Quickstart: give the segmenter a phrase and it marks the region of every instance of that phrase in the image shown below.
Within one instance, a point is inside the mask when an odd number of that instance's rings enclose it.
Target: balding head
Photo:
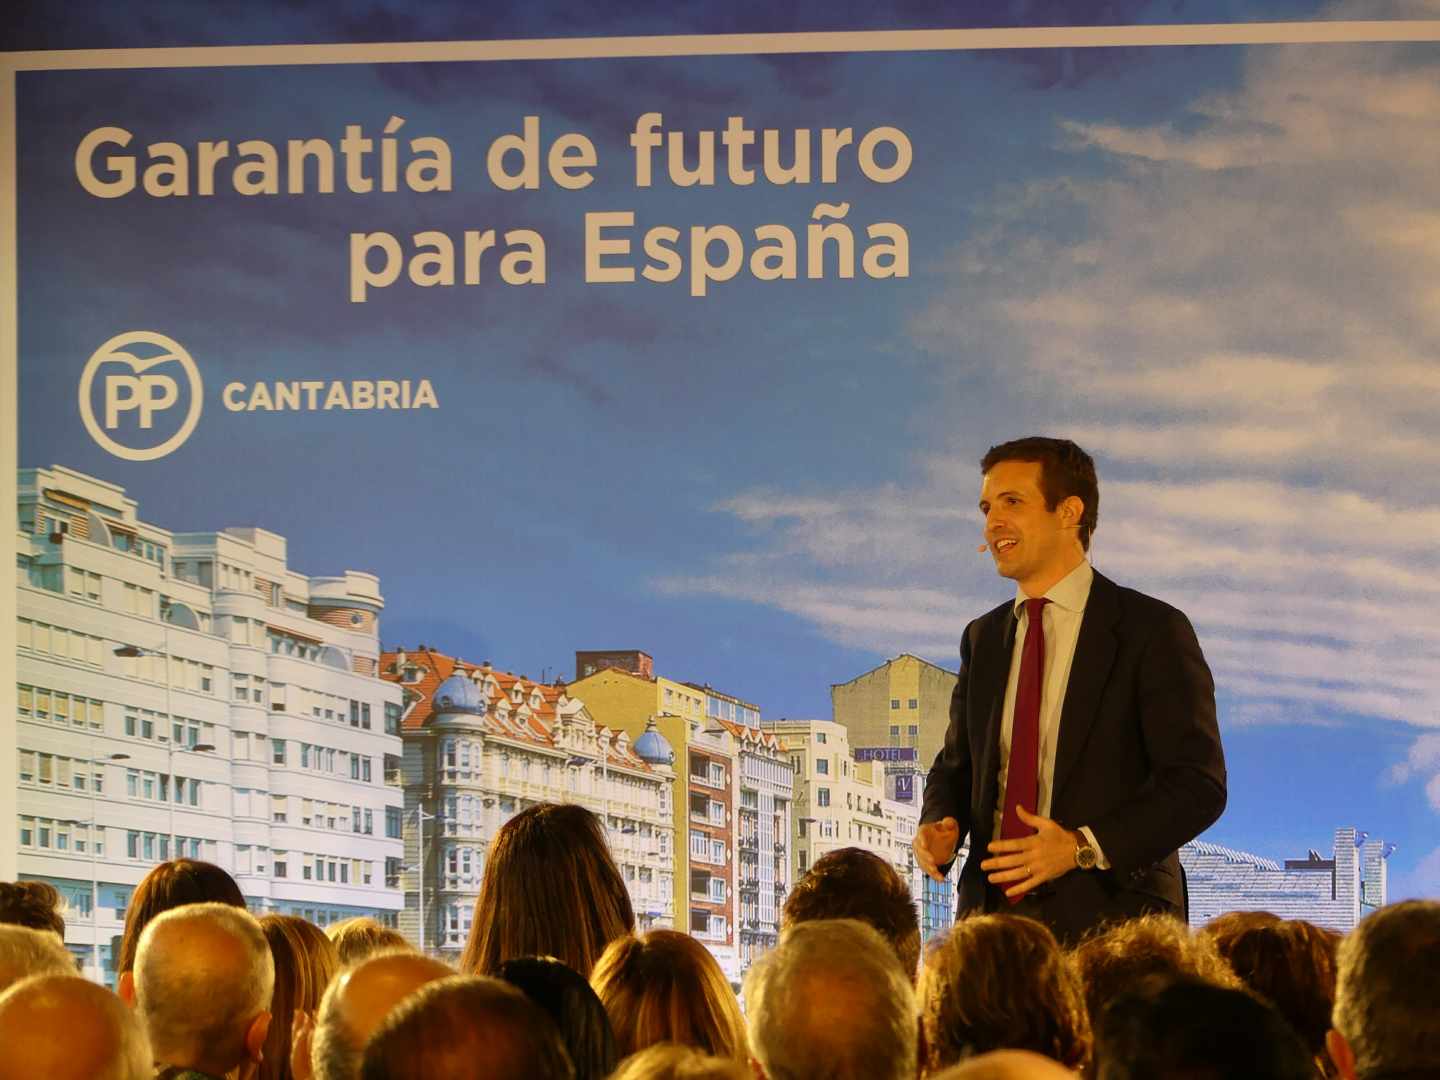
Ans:
[[[41,1076],[51,1080],[147,1080],[155,1073],[150,1048],[139,1018],[108,990],[73,974],[38,976],[23,980],[0,995],[0,1068],[0,1080],[28,1080]]]
[[[15,925],[0,925],[0,992],[27,977],[38,975],[73,975],[77,973],[74,959],[59,937],[54,932]]]
[[[272,953],[257,921],[246,910],[221,903],[202,903],[176,908],[159,915],[147,925],[139,940],[133,986],[134,1002],[145,1023],[158,1062],[224,1074],[247,1060],[257,1060],[268,1026],[274,975]]]
[[[454,975],[454,971],[443,963],[408,950],[397,950],[372,957],[344,970],[332,981],[321,1002],[312,1039],[309,1063],[314,1080],[355,1080],[359,1077],[365,1044],[388,1014],[405,998],[429,982]],[[304,1063],[298,1061],[297,1076],[305,1073]]]
[[[931,1080],[1073,1080],[1077,1074],[1051,1059],[1030,1051],[1018,1050],[998,1050],[975,1057],[935,1075]]]

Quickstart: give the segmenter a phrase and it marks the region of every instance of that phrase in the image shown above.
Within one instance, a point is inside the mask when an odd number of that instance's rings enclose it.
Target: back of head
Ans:
[[[186,859],[177,859],[162,863],[153,868],[138,885],[127,907],[125,924],[116,971],[133,971],[140,936],[150,921],[161,913],[184,905],[215,901],[244,909],[245,901],[237,883],[221,868],[209,863]]]
[[[1158,1076],[1180,1080],[1225,1080],[1234,1076],[1254,1080],[1314,1080],[1315,1063],[1300,1040],[1276,1010],[1242,990],[1218,986],[1201,979],[1156,977],[1141,980],[1136,987],[1119,994],[1096,1021],[1095,1072],[1096,1080],[1149,1080]]]
[[[1073,1080],[1076,1074],[1048,1057],[1025,1050],[999,1050],[983,1054],[935,1074],[931,1074],[929,1080]]]
[[[1356,1072],[1362,1077],[1390,1072],[1423,1075],[1440,1074],[1440,901],[1412,900],[1388,906],[1366,917],[1339,945],[1333,1027],[1344,1037],[1355,1057]]]
[[[913,979],[919,964],[921,938],[917,910],[908,885],[888,862],[868,851],[851,847],[830,852],[818,859],[800,879],[787,897],[782,914],[782,928],[817,919],[853,918],[869,923],[892,944],[905,970]]]
[[[409,941],[397,930],[383,926],[374,919],[366,916],[358,916],[331,924],[324,931],[334,946],[341,966],[353,964],[383,949],[410,948]]]
[[[661,929],[638,936],[627,936],[613,941],[598,960],[590,981],[612,1022],[621,1058],[659,1042],[675,1042],[742,1062],[748,1059],[745,1024],[735,995],[714,957],[689,934]]]
[[[1080,979],[1092,1025],[1105,1006],[1119,994],[1143,978],[1151,976],[1177,977],[1194,976],[1222,986],[1237,988],[1240,984],[1233,972],[1219,955],[1212,940],[1195,934],[1182,922],[1168,915],[1148,915],[1112,925],[1082,940],[1071,952],[1071,960]]]
[[[520,812],[503,825],[492,842],[474,914],[471,933],[460,963],[461,971],[491,975],[505,960],[536,955],[553,955],[587,978],[607,943],[634,930],[635,919],[628,891],[611,855],[599,818],[576,804],[539,803]]]
[[[76,975],[75,960],[55,932],[16,925],[0,925],[0,991],[28,977],[38,975]]]
[[[1231,945],[1238,936],[1254,928],[1278,925],[1284,921],[1279,916],[1267,911],[1230,911],[1214,917],[1195,931],[1197,936],[1210,939],[1222,957],[1229,963]]]
[[[29,1080],[42,1077],[46,1080],[148,1080],[155,1073],[150,1047],[138,1016],[108,989],[72,974],[38,976],[18,982],[0,996],[0,1080]]]
[[[872,927],[855,919],[806,921],[787,929],[776,948],[755,961],[747,973],[745,987],[751,1052],[770,1080],[801,1080],[811,1077],[833,1080],[911,1080],[917,1072],[917,1021],[914,989],[889,943]]]
[[[1054,510],[1058,503],[1071,496],[1079,497],[1085,507],[1078,527],[1078,538],[1083,548],[1088,551],[1091,537],[1098,523],[1098,477],[1092,457],[1071,440],[1036,435],[1024,437],[991,447],[981,461],[981,473],[987,473],[998,463],[1008,461],[1034,462],[1041,465],[1041,489],[1049,510]]]
[[[389,1014],[400,1002],[427,984],[455,975],[450,968],[407,947],[375,954],[345,968],[332,978],[321,999],[311,1040],[310,1062],[315,1080],[356,1080],[360,1075],[363,1053],[366,1042]]]
[[[1004,1048],[1030,1050],[1079,1070],[1088,1062],[1091,1038],[1089,1022],[1080,985],[1051,930],[1034,920],[1005,913],[969,916],[957,923],[946,939],[929,950],[921,977],[919,996],[926,1069],[936,1070],[969,1057]]]
[[[314,1013],[328,984],[340,967],[334,943],[319,927],[295,916],[268,914],[258,920],[270,948],[275,974],[270,1010],[272,1015],[258,1076],[262,1080],[288,1080],[290,1051],[296,1011]]]
[[[548,1014],[555,1023],[575,1069],[576,1080],[603,1080],[611,1074],[619,1058],[614,1031],[604,1006],[589,983],[575,971],[554,958],[529,957],[507,961],[497,971],[497,977],[516,987]]]
[[[65,925],[61,910],[61,899],[59,891],[48,882],[36,881],[0,882],[0,924],[24,926],[32,929],[52,931],[64,938]]]
[[[363,1080],[431,1080],[441,1077],[463,1080],[573,1080],[574,1073],[558,1031],[547,1015],[516,988],[498,979],[473,976],[454,976],[431,983],[409,997],[386,1018],[366,1045],[362,1071]]]
[[[752,1080],[749,1068],[733,1059],[711,1056],[690,1047],[672,1043],[659,1043],[626,1058],[608,1080]]]
[[[1275,1006],[1305,1043],[1312,1056],[1323,1055],[1335,996],[1335,942],[1328,933],[1305,921],[1281,921],[1271,925],[1255,926],[1236,935],[1226,943],[1230,965],[1245,986]]]
[[[226,1071],[247,1059],[246,1034],[257,1017],[268,1012],[273,991],[274,966],[270,947],[256,919],[243,909],[220,903],[201,903],[175,908],[152,919],[139,939],[134,972],[135,1002],[146,1026],[157,1060],[173,1065],[196,1066],[202,1063]]]

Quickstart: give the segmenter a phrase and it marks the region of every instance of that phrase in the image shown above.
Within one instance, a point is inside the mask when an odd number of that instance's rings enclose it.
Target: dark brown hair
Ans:
[[[1087,1065],[1091,1048],[1091,1029],[1080,985],[1051,930],[1035,920],[1006,913],[973,915],[958,922],[948,936],[929,950],[919,984],[924,1073],[935,1072],[969,1057],[999,1049],[1029,1049],[1077,1070]]]
[[[855,918],[867,923],[879,931],[894,948],[909,978],[914,982],[919,962],[921,939],[917,912],[909,887],[889,863],[869,851],[848,846],[820,857],[800,879],[787,897],[782,914],[782,930],[798,923],[820,919]]]
[[[18,882],[0,882],[0,923],[23,926],[31,929],[52,931],[64,938],[65,924],[59,909],[61,901],[60,893],[51,883],[40,881],[22,881]]]
[[[257,1076],[261,1080],[291,1080],[290,1066],[291,1046],[295,1012],[302,1010],[314,1015],[327,986],[340,967],[337,949],[323,930],[304,919],[290,915],[266,914],[258,921],[271,950],[275,972],[274,987],[270,1009],[272,1017]]]
[[[577,804],[538,803],[520,812],[499,828],[491,846],[479,896],[476,901],[471,932],[459,965],[462,973],[492,975],[506,960],[530,956],[554,956],[587,978],[608,942],[634,931],[635,919],[629,894],[613,860],[599,818]]]
[[[627,936],[612,942],[597,962],[590,982],[605,1008],[615,1032],[618,1054],[623,1058],[659,1042],[674,1042],[741,1062],[749,1060],[744,1021],[735,994],[714,957],[689,934],[660,928],[639,936]]]
[[[1053,511],[1060,502],[1071,496],[1078,497],[1085,506],[1078,527],[1078,538],[1084,550],[1088,551],[1092,534],[1098,523],[1098,480],[1094,462],[1090,455],[1071,440],[1039,436],[1028,436],[991,447],[981,461],[981,473],[987,473],[999,462],[1014,461],[1038,463],[1041,467],[1040,486],[1048,510]]]
[[[1250,928],[1229,942],[1227,959],[1240,980],[1259,996],[1274,1005],[1296,1031],[1313,1057],[1326,1060],[1325,1038],[1330,1026],[1335,993],[1335,957],[1338,943],[1329,934],[1310,923],[1298,920]]]
[[[171,909],[194,903],[219,902],[242,908],[246,906],[243,895],[233,878],[221,868],[210,863],[186,859],[177,859],[161,863],[152,869],[138,885],[127,909],[116,972],[125,972],[134,969],[136,951],[141,933],[154,917]]]

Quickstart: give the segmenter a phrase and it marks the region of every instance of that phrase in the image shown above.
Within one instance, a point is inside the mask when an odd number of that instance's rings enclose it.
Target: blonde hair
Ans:
[[[410,942],[397,930],[383,926],[373,918],[366,916],[357,916],[331,924],[324,930],[325,934],[335,947],[340,965],[347,966],[364,959],[380,950],[393,948],[410,949]]]
[[[733,1059],[708,1055],[694,1048],[674,1043],[658,1043],[628,1057],[610,1076],[608,1080],[750,1080],[751,1074],[745,1066]]]
[[[639,936],[628,935],[611,942],[596,964],[590,982],[609,1016],[615,1032],[618,1053],[624,1058],[659,1042],[676,1042],[743,1063],[749,1059],[744,1021],[735,995],[714,957],[688,934],[662,928]]]
[[[1082,985],[1089,1017],[1095,1024],[1111,1000],[1146,976],[1193,976],[1224,988],[1242,989],[1243,985],[1217,949],[1212,937],[1194,934],[1186,924],[1172,916],[1150,914],[1115,924],[1082,940],[1071,952],[1071,961]]]
[[[290,915],[266,914],[258,920],[270,947],[275,970],[275,979],[270,1010],[272,1016],[257,1077],[261,1080],[291,1080],[290,1055],[295,1013],[300,1010],[314,1014],[328,985],[340,966],[335,947],[323,930],[306,920]]]

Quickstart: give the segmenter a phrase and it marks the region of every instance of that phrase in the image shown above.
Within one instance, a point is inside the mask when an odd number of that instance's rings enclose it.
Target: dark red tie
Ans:
[[[1027,624],[1015,701],[1001,830],[1001,839],[1015,839],[1033,835],[1034,830],[1019,820],[1015,807],[1023,805],[1031,814],[1037,813],[1039,734],[1039,718],[1044,677],[1045,649],[1042,608],[1050,601],[1041,598],[1026,600]]]

